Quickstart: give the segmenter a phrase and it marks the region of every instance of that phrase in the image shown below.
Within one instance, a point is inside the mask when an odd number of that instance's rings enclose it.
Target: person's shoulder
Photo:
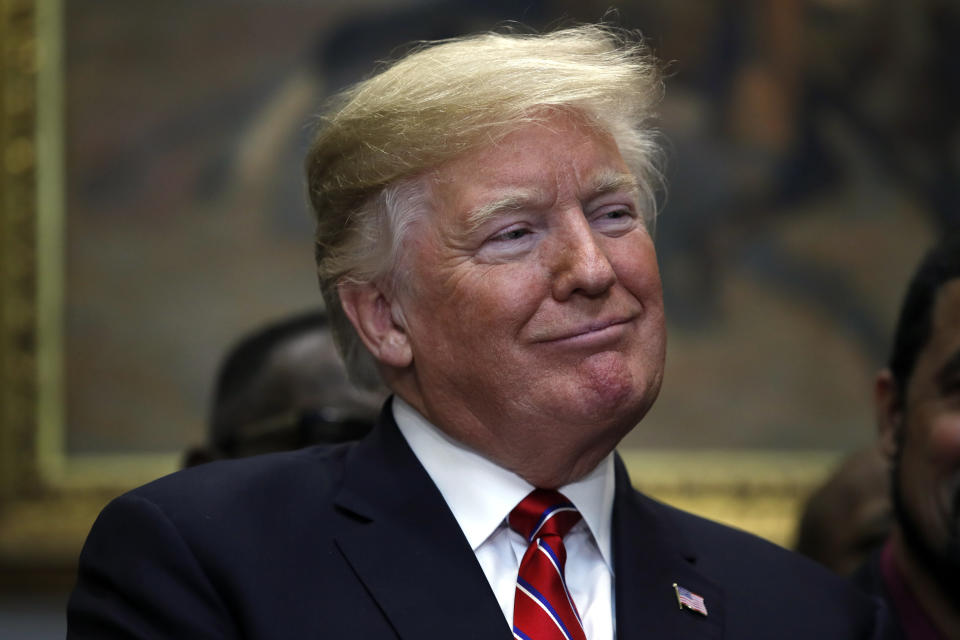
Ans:
[[[789,626],[801,625],[826,634],[821,637],[872,637],[884,623],[884,614],[873,599],[862,594],[844,579],[805,557],[755,535],[644,497],[650,506],[684,541],[691,553],[696,569],[721,587],[725,595],[728,618],[731,628],[785,624]]]
[[[321,599],[329,594],[321,580],[328,575],[346,576],[343,560],[334,552],[338,518],[334,505],[346,462],[354,445],[337,445],[209,463],[173,473],[115,498],[104,508],[91,529],[78,562],[78,577],[68,614],[77,637],[105,637],[122,629],[131,637],[206,637],[235,636],[225,631],[242,622],[230,612],[243,611],[245,621],[268,626],[277,619],[303,614],[295,599],[276,605],[277,595],[294,588],[315,589]]]
[[[113,502],[145,501],[153,505],[173,521],[188,521],[202,515],[206,520],[215,517],[226,521],[246,519],[268,518],[276,512],[283,512],[286,520],[299,509],[316,508],[332,500],[340,484],[346,457],[352,445],[320,446],[303,449],[213,462],[184,469],[150,482],[123,495]]]
[[[218,460],[176,471],[133,490],[139,493],[160,493],[184,484],[207,486],[213,489],[228,481],[235,483],[255,482],[259,483],[283,482],[310,477],[316,480],[331,480],[337,476],[349,451],[355,442],[338,445],[319,445],[293,450],[261,454],[240,458]]]
[[[847,582],[816,563],[798,554],[749,532],[708,519],[656,501],[652,501],[665,517],[675,525],[696,552],[697,565],[703,570],[721,575],[736,574],[769,584],[783,580],[798,583],[809,582],[835,589],[839,592],[852,592]]]

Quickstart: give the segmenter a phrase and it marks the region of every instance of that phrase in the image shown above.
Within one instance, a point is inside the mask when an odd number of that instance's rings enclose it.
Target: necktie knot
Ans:
[[[530,542],[544,536],[555,535],[562,539],[581,518],[576,508],[565,496],[555,490],[535,489],[522,500],[511,512],[508,517],[508,525]]]

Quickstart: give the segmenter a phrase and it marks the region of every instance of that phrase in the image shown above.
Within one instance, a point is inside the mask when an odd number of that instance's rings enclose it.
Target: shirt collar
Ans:
[[[503,468],[443,432],[402,399],[394,395],[392,403],[393,414],[400,431],[444,498],[474,551],[503,524],[510,511],[535,487],[513,472]],[[586,476],[559,489],[577,508],[597,544],[607,566],[612,572],[612,515],[615,487],[613,453],[611,452]]]

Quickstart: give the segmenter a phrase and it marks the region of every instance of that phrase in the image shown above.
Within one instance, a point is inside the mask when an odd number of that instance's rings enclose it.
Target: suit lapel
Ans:
[[[343,484],[336,501],[340,513],[335,538],[338,548],[385,614],[401,638],[511,638],[510,630],[487,580],[458,524],[437,489],[397,429],[388,403],[374,432],[355,447],[347,460]]]
[[[695,554],[676,528],[671,526],[661,506],[634,491],[622,463],[618,456],[616,493],[613,524],[617,633],[618,640],[646,638],[696,640],[720,640],[723,636],[724,602],[722,590],[697,570]],[[702,597],[709,615],[704,616],[694,611],[679,608],[674,583]]]

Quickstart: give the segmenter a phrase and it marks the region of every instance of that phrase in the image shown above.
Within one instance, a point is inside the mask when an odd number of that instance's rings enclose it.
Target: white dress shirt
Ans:
[[[534,487],[518,475],[501,467],[440,431],[406,402],[394,395],[392,406],[394,417],[403,436],[442,494],[477,557],[509,625],[512,630],[514,596],[519,565],[527,546],[526,540],[506,525],[506,516]],[[587,640],[611,640],[615,637],[611,540],[612,515],[615,483],[612,452],[586,477],[559,489],[579,510],[583,518],[564,538],[567,555],[565,573],[567,585],[583,621]]]

